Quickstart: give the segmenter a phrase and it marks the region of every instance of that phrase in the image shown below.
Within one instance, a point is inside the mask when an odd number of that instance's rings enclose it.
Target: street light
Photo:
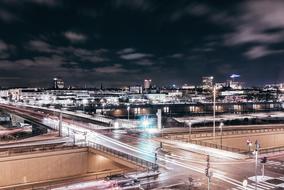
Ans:
[[[215,122],[216,118],[216,87],[214,84],[213,89],[213,138],[215,142],[215,135],[216,121]]]
[[[189,139],[191,140],[192,139],[191,136],[192,130],[191,129],[192,125],[190,121],[188,122],[189,130]]]
[[[258,159],[258,152],[260,147],[260,143],[259,145],[258,140],[256,140],[255,143],[255,152],[254,150],[255,158],[255,189],[257,189],[258,183],[257,173],[258,161],[257,163]]]
[[[105,103],[102,103],[102,115],[104,115],[105,107]]]
[[[130,106],[127,106],[128,115],[128,119],[129,121],[130,110]]]
[[[223,129],[224,124],[222,121],[219,126],[220,130],[221,135],[220,133],[221,138],[220,136],[221,151],[222,149],[222,143]]]

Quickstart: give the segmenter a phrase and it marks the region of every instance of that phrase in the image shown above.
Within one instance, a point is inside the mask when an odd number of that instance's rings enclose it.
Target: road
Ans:
[[[80,140],[95,141],[95,142],[119,151],[148,160],[153,162],[156,149],[160,144],[152,139],[156,135],[134,130],[114,130],[98,129],[92,124],[87,123],[87,124],[74,116],[72,119],[63,117],[63,127],[62,129],[65,134],[76,131],[75,140]],[[207,187],[207,179],[205,175],[206,160],[206,156],[183,149],[177,145],[164,145],[163,150],[158,152],[158,162],[162,174],[160,176],[156,181],[152,181],[152,183],[146,184],[146,187],[155,188],[172,185],[187,181],[189,177],[192,177],[199,186],[200,190]],[[213,177],[211,183],[211,189],[242,189],[242,181],[248,178],[253,179],[255,174],[254,167],[254,159],[238,160],[226,157],[220,158],[213,155],[211,158],[210,165],[213,172]],[[58,126],[58,118],[53,116],[48,116],[44,111],[40,112],[36,110],[25,108],[5,105],[6,109],[12,110],[17,114],[26,115],[34,118],[51,127],[55,127]],[[265,176],[277,178],[281,179],[284,175],[284,171],[279,168],[284,168],[284,167],[276,164],[278,161],[271,157],[265,167],[266,169]],[[271,189],[276,188],[276,185],[261,180],[258,185],[258,189]],[[250,179],[247,189],[255,189],[255,183]],[[258,175],[261,175],[260,164],[258,170]],[[277,159],[284,159],[284,155],[277,157]],[[270,165],[274,162],[274,166],[270,168]]]

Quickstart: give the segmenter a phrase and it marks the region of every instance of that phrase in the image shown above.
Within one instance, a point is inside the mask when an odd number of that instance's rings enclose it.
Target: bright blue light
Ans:
[[[241,76],[237,74],[233,74],[229,77],[234,79],[235,78],[239,78]]]
[[[153,118],[149,118],[148,116],[144,116],[140,118],[139,121],[139,128],[145,128],[143,129],[148,128],[154,128],[155,126],[155,119]]]

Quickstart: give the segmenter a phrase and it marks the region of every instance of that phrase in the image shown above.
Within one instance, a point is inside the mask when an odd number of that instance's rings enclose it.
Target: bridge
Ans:
[[[28,118],[29,122],[31,119],[35,120],[34,122],[38,123],[51,129],[60,130],[61,136],[70,138],[73,144],[80,146],[87,146],[98,150],[103,152],[126,160],[134,163],[142,167],[145,167],[149,169],[157,169],[158,167],[155,163],[155,156],[153,152],[153,154],[142,152],[135,148],[110,138],[94,131],[94,129],[99,129],[90,125],[91,126],[83,125],[79,125],[73,124],[64,119],[61,122],[61,128],[59,129],[59,124],[60,122],[58,118],[51,118],[45,117],[45,114],[40,113],[36,112],[25,114],[21,108],[16,108],[10,109],[12,108],[6,105],[1,107],[8,111],[18,115],[20,115],[16,117],[25,119]],[[85,115],[76,115],[73,113],[67,112],[63,112],[63,114],[70,115],[82,118],[87,119],[98,121],[105,123],[111,122],[107,119],[103,119],[99,118],[99,121],[97,118],[93,119]],[[137,152],[145,156],[141,158],[137,156]],[[51,110],[55,112],[60,113],[60,111],[56,110]],[[108,147],[104,146],[108,144]]]

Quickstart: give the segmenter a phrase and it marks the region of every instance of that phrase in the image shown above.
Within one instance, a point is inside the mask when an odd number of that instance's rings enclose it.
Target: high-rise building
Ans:
[[[59,78],[54,78],[53,81],[54,86],[53,84],[54,89],[63,89],[64,87],[64,83],[63,79]]]
[[[205,76],[203,77],[202,78],[202,85],[203,89],[212,89],[213,87],[213,81],[214,77],[212,76]]]
[[[144,89],[146,89],[146,90],[151,88],[151,86],[152,80],[150,79],[145,79],[144,82]]]
[[[131,93],[135,93],[139,94],[143,92],[142,87],[141,85],[135,85],[133,86],[129,86],[129,92]]]

